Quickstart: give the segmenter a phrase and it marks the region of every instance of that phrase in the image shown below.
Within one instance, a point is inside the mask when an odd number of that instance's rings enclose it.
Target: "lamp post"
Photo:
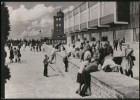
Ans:
[[[39,31],[40,33],[40,42],[42,37],[41,34],[41,30]]]

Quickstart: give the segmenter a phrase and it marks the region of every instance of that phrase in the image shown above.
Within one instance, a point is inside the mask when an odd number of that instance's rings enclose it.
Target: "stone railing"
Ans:
[[[134,79],[121,74],[116,72],[110,72],[98,71],[96,72],[92,72],[91,75],[91,90],[92,94],[96,95],[100,98],[139,98],[139,81]],[[77,75],[80,64],[80,63],[79,59],[71,58],[69,60],[69,64],[68,73],[66,74],[70,75],[71,79],[76,82]],[[56,65],[61,71],[63,74],[65,67],[64,69],[63,59],[63,53],[61,52],[57,52],[56,57]]]

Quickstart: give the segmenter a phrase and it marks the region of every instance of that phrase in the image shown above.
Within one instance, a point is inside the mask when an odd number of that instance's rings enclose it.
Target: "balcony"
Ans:
[[[69,33],[73,33],[74,31],[74,27],[70,27],[69,29]]]
[[[78,32],[80,29],[79,30],[79,25],[75,25],[74,27],[74,31]]]
[[[95,19],[88,22],[89,29],[90,28],[92,28],[98,26],[98,19]]]
[[[99,19],[100,21],[100,25],[104,25],[115,24],[128,24],[129,18],[129,2],[124,2],[121,1],[117,2],[101,2],[101,9],[100,7],[101,14]]]
[[[83,29],[87,29],[87,22],[83,22],[85,23],[80,24],[80,29],[82,30]]]

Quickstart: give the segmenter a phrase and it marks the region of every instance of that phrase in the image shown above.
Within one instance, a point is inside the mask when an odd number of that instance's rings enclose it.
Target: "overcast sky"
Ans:
[[[47,36],[51,36],[51,31],[53,28],[53,16],[57,14],[55,13],[61,9],[65,13],[74,9],[74,7],[76,7],[82,3],[83,2],[6,2],[6,4],[8,8],[10,16],[11,31],[10,32],[9,38],[22,38],[27,37],[27,33],[28,33],[28,37],[32,37],[37,38],[42,36],[43,37]],[[41,35],[39,32],[40,28],[41,30]]]

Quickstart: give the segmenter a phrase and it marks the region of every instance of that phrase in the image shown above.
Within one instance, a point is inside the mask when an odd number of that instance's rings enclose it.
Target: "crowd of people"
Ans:
[[[82,41],[80,47],[76,47],[75,45],[70,45],[69,43],[69,47],[67,49],[63,46],[62,45],[63,49],[62,49],[64,52],[63,60],[65,67],[65,72],[68,72],[68,61],[69,57],[71,57],[75,59],[80,59],[80,63],[81,62],[77,76],[77,83],[79,83],[79,87],[76,92],[77,93],[82,96],[88,95],[92,94],[89,92],[87,95],[86,93],[88,89],[90,92],[90,73],[93,72],[103,70],[101,71],[110,72],[119,72],[122,74],[133,77],[133,74],[132,69],[134,65],[134,62],[135,58],[133,54],[133,49],[129,47],[129,45],[124,43],[124,41],[122,41],[120,50],[122,51],[122,55],[118,60],[122,59],[121,60],[118,64],[115,60],[115,57],[113,56],[114,52],[113,47],[111,46],[109,41],[105,42],[104,44],[99,41],[96,42],[91,45],[90,46],[89,41]],[[116,49],[116,44],[115,47],[114,49]]]
[[[129,44],[126,44],[124,39],[121,40],[114,40],[113,44],[114,48],[111,45],[109,41],[104,42],[106,43],[101,43],[101,41],[96,41],[96,43],[94,43],[90,44],[89,41],[84,40],[86,41],[81,42],[80,46],[78,48],[77,46],[72,44],[72,45],[69,44],[67,49],[64,45],[63,45],[60,43],[53,44],[52,47],[51,57],[49,59],[48,55],[45,55],[45,59],[43,60],[44,66],[44,76],[48,77],[48,65],[49,63],[53,64],[53,60],[57,61],[56,60],[56,52],[63,52],[63,61],[65,69],[65,72],[69,72],[68,69],[69,65],[68,64],[69,58],[75,59],[79,59],[80,60],[80,64],[79,69],[77,74],[77,78],[76,82],[79,83],[79,87],[76,92],[77,93],[82,96],[89,95],[91,95],[90,82],[91,78],[90,73],[93,72],[99,71],[101,70],[107,72],[119,72],[122,74],[133,77],[133,73],[132,69],[134,65],[135,56],[133,54],[134,50],[131,48],[130,48]],[[9,58],[12,63],[14,58],[16,63],[21,61],[21,56],[20,49],[22,45],[25,48],[22,50],[25,50],[27,44],[25,43],[20,42],[17,47],[18,48],[14,47],[14,50],[11,44],[8,45],[10,52],[10,56]],[[41,42],[29,42],[28,44],[30,48],[31,51],[45,51],[45,48],[41,48],[43,47],[47,44],[44,42],[44,44]],[[120,50],[122,53],[122,55],[119,60],[121,61],[119,63],[115,61],[114,52],[115,49],[116,51],[119,43]],[[87,95],[87,91],[88,89],[89,93]]]
[[[60,43],[53,45],[53,47],[51,55],[50,64],[55,59],[56,53],[62,51],[63,53],[63,61],[65,69],[65,72],[68,72],[68,62],[69,58],[76,59],[80,59],[81,64],[80,65],[77,76],[77,83],[79,83],[79,87],[76,92],[77,93],[82,96],[89,95],[91,94],[90,89],[90,82],[91,78],[90,73],[93,72],[103,70],[101,71],[110,72],[119,72],[122,74],[133,77],[133,73],[132,69],[134,65],[135,56],[133,54],[134,50],[131,48],[130,48],[128,44],[125,44],[124,40],[119,40],[121,41],[115,40],[114,43],[114,50],[109,41],[106,41],[104,44],[99,41],[96,42],[91,45],[90,46],[89,41],[85,41],[81,42],[80,47],[76,47],[75,45],[70,45],[69,43],[67,50],[65,46],[61,45],[61,43]],[[121,53],[122,51],[122,56],[118,59],[115,60],[115,57],[113,56],[115,48],[117,51],[118,41],[119,43]],[[89,91],[88,95],[87,93],[86,95],[88,89]],[[118,63],[119,59],[121,61]]]
[[[16,62],[21,62],[21,53],[19,48],[14,47],[14,49],[11,45],[10,50],[10,54],[9,58],[11,63]],[[14,62],[13,60],[14,58]]]
[[[116,39],[113,41],[114,50],[116,50],[116,52],[119,45],[120,51],[122,51],[122,44],[125,43],[125,39],[124,38],[122,39],[118,39],[120,40]]]

